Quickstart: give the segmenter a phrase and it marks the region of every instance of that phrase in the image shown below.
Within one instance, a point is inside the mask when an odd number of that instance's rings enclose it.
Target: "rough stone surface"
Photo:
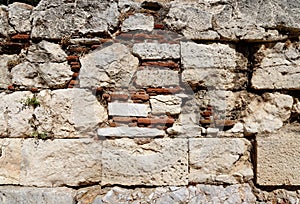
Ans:
[[[248,106],[245,112],[245,118],[243,118],[245,130],[245,133],[250,133],[250,134],[262,132],[272,132],[282,127],[283,126],[283,122],[287,121],[290,117],[293,103],[293,97],[286,95],[278,93],[265,93],[262,97],[254,98]]]
[[[0,58],[0,88],[6,88],[13,83],[11,81],[11,76],[9,70],[9,65],[15,66],[18,62],[18,58],[17,55],[1,55]]]
[[[237,73],[238,70],[245,70],[247,67],[247,59],[228,45],[218,44],[220,43],[215,43],[207,45],[202,44],[198,44],[191,42],[185,42],[181,44],[181,51],[182,63],[184,70],[182,74],[183,81],[189,83],[193,85],[197,85],[209,87],[214,87],[220,89],[236,89],[244,86],[248,80],[246,74],[242,73]]]
[[[128,87],[132,80],[133,75],[137,68],[139,63],[138,59],[131,54],[129,50],[126,46],[121,44],[116,43],[103,49],[94,51],[94,52],[87,55],[80,59],[82,67],[80,71],[80,77],[79,75],[80,83],[80,87],[88,87],[88,88],[100,86],[103,87],[109,87],[113,86],[120,87]]]
[[[185,203],[189,204],[210,203],[241,203],[246,204],[251,203],[255,203],[256,199],[254,195],[251,190],[251,188],[248,184],[236,185],[230,185],[226,187],[220,186],[204,185],[200,185],[191,186],[187,187],[173,186],[169,187],[149,188],[139,188],[129,189],[117,187],[114,187],[110,189],[88,189],[83,192],[87,193],[84,195],[91,195],[92,199],[84,199],[88,197],[87,196],[79,198],[79,204],[85,204],[85,201],[95,204],[99,204],[134,203],[134,204],[141,203],[147,203],[164,204],[168,203],[177,204]],[[94,195],[95,190],[99,195],[97,196]]]
[[[9,22],[10,26],[11,26],[9,30],[9,34],[22,33],[30,33],[31,31],[31,24],[30,17],[33,7],[30,5],[22,3],[16,2],[14,2],[8,6],[8,14]]]
[[[139,137],[153,137],[164,136],[165,134],[166,133],[162,130],[160,130],[153,128],[144,128],[134,127],[120,126],[122,127],[106,128],[99,128],[97,131],[98,135],[100,138],[105,137],[134,137],[132,138]]]
[[[156,96],[152,96],[150,99],[151,111],[152,114],[169,114],[173,115],[180,114],[181,112],[181,106],[182,102],[181,98],[180,98],[175,95],[160,95]]]
[[[170,70],[165,69],[153,68],[147,68],[149,69],[145,69],[137,71],[136,76],[136,84],[139,86],[144,87],[148,87],[153,86],[151,87],[166,86],[178,86],[179,84],[179,76],[178,72]]]
[[[48,187],[69,185],[70,186],[75,186],[98,182],[101,182],[101,162],[102,142],[91,139],[74,139],[50,140],[40,141],[37,143],[35,139],[28,139],[23,142],[22,153],[21,176],[20,181],[21,185],[32,186],[43,186]]]
[[[143,14],[138,13],[130,16],[127,19],[126,18],[122,24],[121,30],[124,32],[127,32],[133,30],[141,30],[152,31],[154,27],[154,20],[153,16],[147,16]]]
[[[147,117],[148,115],[149,110],[149,106],[145,104],[126,103],[109,103],[108,106],[108,111],[110,116],[136,116]]]
[[[300,79],[300,75],[299,71],[300,67],[300,53],[299,42],[292,44],[288,45],[288,43],[278,43],[273,47],[267,48],[263,45],[260,49],[256,55],[256,60],[260,62],[258,66],[254,71],[252,79],[251,78],[252,87],[256,89],[277,89],[296,90],[300,90],[300,85],[298,82]]]
[[[179,59],[180,57],[180,45],[178,44],[155,43],[150,43],[144,42],[146,43],[137,43],[133,45],[133,53],[140,57],[142,59]]]
[[[180,32],[190,39],[202,39],[214,40],[220,38],[226,39],[234,41],[238,40],[257,41],[264,41],[281,40],[288,37],[279,33],[280,27],[287,28],[291,30],[295,30],[299,29],[300,25],[297,19],[299,19],[299,14],[297,11],[300,7],[298,2],[284,2],[277,0],[267,1],[253,1],[247,0],[239,1],[235,0],[231,1],[207,1],[200,3],[196,1],[183,2],[178,0],[171,3],[171,7],[169,12],[165,21],[168,26],[172,29]]]
[[[257,153],[257,183],[260,185],[273,185],[277,186],[286,185],[299,185],[300,181],[298,175],[300,168],[299,162],[300,154],[298,150],[300,141],[299,138],[300,127],[297,123],[295,126],[291,125],[285,127],[278,131],[278,132],[266,135],[260,133],[257,137],[257,145],[256,149]]]
[[[252,166],[250,162],[250,142],[244,139],[234,138],[207,138],[203,139],[190,139],[189,144],[189,154],[190,152],[189,161],[190,168],[189,179],[189,183],[208,183],[212,184],[214,183],[235,184],[241,182],[246,182],[253,178],[253,173]]]
[[[98,125],[103,122],[107,120],[107,112],[103,106],[99,103],[94,95],[89,91],[82,89],[63,89],[65,90],[45,91],[41,91],[37,97],[41,104],[40,106],[35,109],[34,113],[36,118],[35,123],[39,132],[45,132],[50,134],[57,138],[74,137],[82,137],[95,136]]]
[[[8,29],[9,25],[8,18],[8,8],[6,6],[2,5],[0,5],[0,26],[1,24],[0,29],[0,34],[1,36],[6,37],[8,34]]]
[[[119,14],[117,4],[116,2],[112,2],[108,0],[96,1],[91,1],[81,0],[74,2],[63,3],[63,0],[55,0],[50,2],[47,0],[42,0],[37,7],[34,8],[31,17],[33,26],[31,36],[35,38],[57,39],[69,36],[78,32],[82,34],[97,33],[110,33],[110,30],[114,28],[118,25],[118,20]]]
[[[187,185],[188,167],[188,152],[187,141],[183,139],[157,139],[153,140],[149,143],[139,145],[132,140],[128,139],[121,139],[117,140],[107,140],[103,142],[102,179],[102,185],[110,184],[131,185]]]
[[[22,140],[20,139],[0,139],[1,151],[0,164],[1,162],[0,173],[0,183],[3,184],[19,184],[20,177],[21,163],[21,148]],[[1,197],[0,200],[1,202]]]
[[[33,133],[33,129],[29,121],[31,121],[33,117],[33,107],[26,105],[26,100],[32,98],[33,94],[30,92],[16,92],[9,94],[1,93],[0,96],[0,136],[5,137],[24,137],[29,136]]]
[[[1,186],[0,189],[0,203],[5,204],[20,204],[18,203],[27,204],[55,204],[59,203],[68,204],[74,204],[75,200],[74,199],[75,191],[68,188],[33,188],[27,187],[5,186]]]

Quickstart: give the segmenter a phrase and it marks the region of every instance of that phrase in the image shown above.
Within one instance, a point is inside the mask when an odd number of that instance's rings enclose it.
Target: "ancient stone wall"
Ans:
[[[41,0],[36,7],[16,2],[0,8],[0,165],[0,204],[147,204],[251,203],[288,203],[297,204],[300,200],[300,138],[300,94],[300,1],[265,0],[155,0]]]

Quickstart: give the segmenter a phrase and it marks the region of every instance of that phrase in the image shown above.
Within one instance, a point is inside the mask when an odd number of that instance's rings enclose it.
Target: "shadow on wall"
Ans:
[[[15,0],[17,1],[11,0],[0,0],[0,4],[6,5],[11,4],[15,2],[19,2],[29,4],[33,6],[37,6],[40,1],[41,0]]]

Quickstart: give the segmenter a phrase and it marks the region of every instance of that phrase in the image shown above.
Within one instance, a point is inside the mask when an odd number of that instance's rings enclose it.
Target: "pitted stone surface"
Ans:
[[[133,75],[137,69],[139,63],[138,59],[131,54],[128,48],[124,45],[117,43],[100,50],[97,50],[87,55],[80,59],[81,64],[82,66],[79,77],[80,81],[80,86],[85,88],[100,87],[128,87],[132,80]]]
[[[168,87],[169,86],[178,86],[179,84],[179,76],[178,72],[170,70],[165,69],[153,68],[146,68],[148,69],[138,70],[136,73],[136,84],[139,86],[143,87],[147,87],[154,86],[152,87],[164,86]]]
[[[55,0],[50,2],[47,0],[42,0],[37,7],[34,8],[31,17],[33,26],[31,36],[35,38],[58,39],[69,36],[78,32],[82,34],[97,33],[108,33],[109,35],[111,29],[115,28],[118,24],[119,11],[116,2],[112,2],[108,0],[94,1],[89,1],[81,0],[77,1],[65,2],[62,0]]]
[[[300,168],[300,154],[298,150],[300,142],[299,137],[300,128],[298,124],[294,126],[291,124],[274,133],[270,134],[259,134],[257,137],[257,145],[256,149],[257,153],[257,183],[260,185],[266,185],[268,186],[273,185],[277,186],[286,185],[300,185],[300,180],[298,176]]]
[[[149,106],[144,104],[128,103],[118,103],[114,102],[108,104],[108,112],[110,116],[136,116],[147,117],[150,110]]]
[[[36,117],[37,128],[39,132],[46,132],[53,136],[57,138],[74,137],[82,137],[95,136],[98,125],[103,122],[107,120],[107,112],[105,108],[98,102],[96,96],[93,95],[92,92],[82,89],[64,89],[60,90],[50,91],[45,90],[40,92],[37,97],[41,104],[40,106],[35,109],[34,113]]]
[[[165,135],[165,133],[163,130],[159,130],[154,128],[150,128],[134,127],[121,126],[121,127],[101,128],[97,129],[98,137],[102,138],[103,137],[130,137],[134,138],[139,137],[148,137],[152,138]]]
[[[105,140],[103,144],[102,182],[102,185],[110,184],[129,185],[186,185],[187,183],[188,169],[187,140],[183,139],[157,139],[153,140],[148,143],[139,145],[130,139],[119,139],[117,140]]]
[[[146,43],[137,43],[133,45],[133,53],[140,57],[142,59],[179,59],[180,57],[180,45],[178,44],[155,43],[150,43],[144,42]]]
[[[1,5],[0,6],[0,33],[1,35],[7,37],[8,33],[9,24],[8,19],[8,10],[7,6]]]
[[[28,139],[23,141],[22,152],[22,156],[21,173],[20,184],[27,186],[41,186],[48,187],[69,185],[70,186],[75,186],[85,184],[93,183],[101,181],[101,162],[102,142],[91,139],[68,139],[37,141],[34,139]]]
[[[9,30],[9,34],[22,33],[30,33],[31,31],[31,24],[30,17],[33,7],[33,6],[23,3],[15,2],[8,6],[8,14],[9,22],[10,26],[11,26]]]
[[[287,121],[290,117],[293,103],[293,97],[288,95],[277,93],[265,93],[262,97],[254,98],[251,102],[247,107],[245,113],[245,117],[243,118],[245,130],[245,133],[249,133],[251,134],[265,132],[272,132],[279,129],[283,126],[283,122]]]
[[[258,66],[254,71],[252,79],[251,78],[252,87],[256,89],[275,89],[296,90],[300,90],[300,84],[298,83],[300,79],[300,71],[299,73],[300,65],[300,55],[299,42],[293,44],[288,42],[284,43],[278,43],[273,47],[267,48],[263,45],[260,49],[256,55],[256,60],[260,62]]]
[[[30,105],[26,105],[26,100],[33,97],[33,93],[25,91],[27,92],[16,92],[9,94],[1,93],[0,96],[0,136],[5,137],[27,137],[31,135],[33,131],[33,129],[30,123],[33,117],[33,109]]]
[[[181,112],[181,106],[182,102],[181,98],[178,97],[174,95],[160,95],[156,96],[152,96],[150,99],[151,111],[152,114],[169,114],[173,115],[180,114]]]
[[[138,13],[133,15],[132,15],[125,19],[122,25],[121,30],[124,32],[126,32],[134,30],[141,30],[152,31],[154,27],[154,20],[153,16],[147,16],[143,14]]]
[[[10,85],[12,84],[11,77],[9,70],[9,66],[11,65],[13,66],[18,65],[14,62],[18,62],[18,56],[16,55],[1,55],[0,58],[0,88],[6,88]]]
[[[253,178],[253,171],[252,166],[250,162],[250,149],[251,145],[250,142],[244,139],[234,138],[202,138],[200,139],[190,139],[189,144],[189,166],[190,164],[189,182],[194,183],[208,183],[212,184],[217,183],[231,184],[235,184],[241,182],[246,182]]]
[[[55,204],[59,203],[64,204],[74,204],[75,200],[74,199],[75,191],[71,189],[62,187],[63,188],[38,188],[28,187],[6,186],[1,186],[0,189],[0,203],[3,204],[20,204],[18,203],[27,204]]]
[[[0,171],[0,183],[3,184],[14,184],[18,185],[20,180],[21,160],[21,150],[22,140],[20,139],[0,139],[1,151],[0,164],[1,162]],[[0,200],[1,202],[1,197]]]

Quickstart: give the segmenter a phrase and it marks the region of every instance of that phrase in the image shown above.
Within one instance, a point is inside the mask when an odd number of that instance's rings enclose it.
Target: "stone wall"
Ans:
[[[41,0],[36,7],[16,2],[7,6],[0,6],[0,146],[0,204],[57,204],[83,204],[154,203],[158,204],[241,203],[299,203],[300,169],[299,135],[300,131],[300,41],[300,2],[272,0],[265,1],[249,0],[148,0]]]

